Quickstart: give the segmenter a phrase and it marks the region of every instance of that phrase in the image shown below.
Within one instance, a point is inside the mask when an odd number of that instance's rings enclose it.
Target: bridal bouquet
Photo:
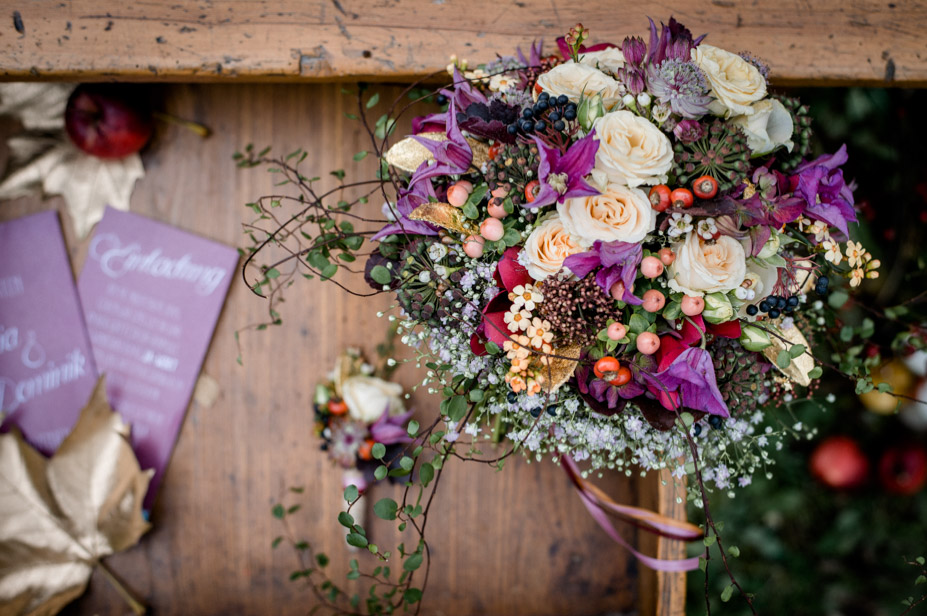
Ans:
[[[377,293],[393,293],[398,304],[389,318],[426,372],[421,386],[441,396],[440,416],[422,431],[412,430],[401,462],[408,477],[421,468],[423,490],[450,457],[477,457],[480,443],[508,441],[513,451],[563,464],[595,517],[629,511],[583,486],[588,472],[609,469],[625,473],[667,470],[694,486],[688,498],[702,504],[708,490],[744,487],[772,464],[768,451],[804,428],[790,406],[813,393],[824,366],[855,379],[858,392],[874,389],[863,362],[844,361],[828,347],[847,290],[876,275],[879,262],[848,234],[855,217],[852,183],[843,176],[846,149],[813,157],[809,112],[798,100],[768,92],[767,67],[756,58],[711,46],[671,18],[668,25],[650,23],[649,37],[587,46],[588,30],[577,24],[548,55],[540,45],[474,67],[453,57],[448,69],[452,84],[418,99],[438,103],[439,111],[412,120],[412,134],[389,146],[399,115],[396,104],[368,129],[382,164],[377,180],[345,183],[343,171],[332,172],[342,184],[325,193],[297,167],[310,154],[300,150],[278,160],[250,150],[237,156],[242,167],[268,164],[300,193],[295,197],[269,196],[249,205],[259,217],[246,228],[253,241],[249,263],[270,248],[284,248],[283,257],[260,266],[251,287],[271,299],[271,323],[279,323],[275,300],[299,276],[330,279],[347,290],[342,273],[363,256],[365,282]],[[650,528],[678,539],[699,539],[703,531],[656,522]],[[405,523],[423,510],[405,501],[380,508]],[[678,570],[698,567],[698,559],[667,562],[646,559],[650,566]],[[358,212],[371,198],[383,198],[383,220]],[[280,218],[283,199],[294,201],[296,214]],[[417,551],[413,573],[428,552],[422,535]],[[340,197],[347,190],[367,190],[352,202]],[[358,105],[362,112],[378,104],[376,94]],[[418,461],[424,449],[438,453],[430,462]],[[718,533],[706,511],[706,529]]]
[[[429,381],[437,392],[460,383],[476,406],[463,424],[465,405],[452,395],[443,404],[451,434],[481,435],[488,427],[523,445],[525,453],[568,455],[595,468],[670,468],[677,478],[692,473],[698,455],[703,479],[722,489],[745,484],[767,463],[765,449],[782,434],[782,419],[773,409],[807,390],[821,373],[810,340],[835,321],[826,299],[832,279],[848,278],[851,287],[877,274],[878,262],[848,236],[848,224],[855,221],[852,189],[839,168],[847,159],[846,149],[811,159],[808,111],[796,100],[767,93],[767,68],[758,60],[711,46],[673,20],[659,30],[651,23],[650,43],[630,37],[620,45],[583,46],[588,31],[577,25],[560,43],[560,54],[545,57],[537,44],[528,56],[503,57],[474,69],[452,64],[453,86],[440,90],[447,109],[415,120],[415,134],[392,147],[384,158],[399,175],[398,199],[383,206],[392,221],[372,237],[380,243],[366,264],[367,279],[374,288],[396,292],[408,343],[431,357]]]

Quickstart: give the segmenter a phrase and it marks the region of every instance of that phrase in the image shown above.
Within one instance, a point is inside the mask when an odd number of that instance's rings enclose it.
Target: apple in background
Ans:
[[[868,460],[855,441],[847,436],[833,436],[824,440],[817,446],[810,459],[811,473],[827,486],[838,489],[848,489],[861,486],[867,479],[869,467]]]
[[[914,444],[906,444],[891,447],[885,451],[879,463],[879,477],[886,491],[898,494],[913,495],[923,488],[927,480],[927,450],[922,446]]]
[[[68,100],[65,112],[65,129],[72,141],[80,150],[97,157],[107,159],[119,159],[139,151],[151,138],[154,124],[150,104],[137,87],[117,84],[82,84],[75,89]]]

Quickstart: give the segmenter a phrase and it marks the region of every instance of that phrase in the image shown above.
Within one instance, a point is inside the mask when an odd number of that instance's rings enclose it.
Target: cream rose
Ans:
[[[754,112],[750,115],[742,115],[732,118],[731,122],[741,128],[747,139],[747,145],[754,154],[766,154],[781,146],[785,146],[790,153],[794,145],[791,139],[794,128],[791,114],[785,108],[777,99],[766,99],[751,105]]]
[[[395,383],[391,383],[375,377],[358,375],[350,377],[344,380],[341,386],[343,398],[348,408],[348,413],[352,419],[366,423],[372,423],[381,417],[385,410],[389,409],[390,416],[404,412],[404,406],[402,398],[403,391],[401,386]]]
[[[663,132],[649,121],[627,110],[619,110],[607,114],[597,119],[593,125],[599,145],[595,162],[595,169],[605,173],[611,183],[620,183],[633,187],[645,184],[651,185],[665,182],[673,163],[673,152],[671,142]]]
[[[569,256],[583,251],[582,247],[571,237],[564,227],[558,213],[552,213],[545,218],[532,232],[528,238],[523,249],[524,257],[527,261],[526,268],[530,276],[536,280],[543,280],[549,276],[555,274],[562,268],[564,260]]]
[[[766,97],[766,80],[755,66],[735,54],[710,45],[701,44],[691,51],[691,59],[705,74],[709,82],[712,92],[716,99],[710,108],[713,113],[727,117],[739,115],[750,115],[756,111],[752,108],[752,104]]]
[[[590,247],[597,239],[606,242],[617,240],[632,243],[641,242],[646,235],[654,230],[656,222],[656,215],[645,192],[639,189],[612,183],[599,195],[569,199],[557,205],[557,210],[564,227],[576,243],[584,247]]]
[[[746,254],[740,242],[728,236],[722,236],[713,241],[701,239],[696,233],[689,233],[685,242],[673,245],[673,249],[677,256],[673,264],[668,267],[669,285],[672,290],[690,295],[702,296],[706,293],[730,291],[741,285],[746,275]]]
[[[620,83],[594,67],[585,64],[568,61],[539,76],[537,80],[537,85],[552,96],[566,95],[571,101],[578,102],[583,95],[588,96],[596,94],[601,94],[605,108],[610,109],[619,103],[622,97]]]
[[[598,51],[582,53],[579,60],[581,64],[587,65],[609,74],[614,75],[618,70],[624,66],[625,60],[621,49],[617,47],[613,47]]]

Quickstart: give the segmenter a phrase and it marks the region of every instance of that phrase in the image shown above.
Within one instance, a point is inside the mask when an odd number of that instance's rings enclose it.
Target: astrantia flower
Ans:
[[[712,99],[709,95],[705,77],[699,68],[690,61],[674,59],[670,59],[657,66],[651,65],[647,74],[650,93],[662,102],[668,103],[674,112],[686,118],[695,119],[707,114]]]

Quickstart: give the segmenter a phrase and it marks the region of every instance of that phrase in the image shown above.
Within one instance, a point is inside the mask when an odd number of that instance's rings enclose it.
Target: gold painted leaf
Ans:
[[[787,350],[795,345],[803,345],[808,351],[812,347],[797,326],[784,330],[774,327],[774,333],[769,336],[772,346],[766,348],[763,352],[767,359],[781,372],[796,384],[807,387],[812,382],[809,374],[815,366],[814,360],[807,352],[792,359],[788,367],[784,370],[778,367],[776,359],[780,351]]]
[[[582,349],[581,345],[571,345],[563,348],[556,348],[552,350],[549,365],[545,367],[537,357],[533,361],[541,371],[546,380],[542,386],[544,390],[551,394],[555,392],[571,378],[577,368]]]
[[[106,402],[104,381],[102,377],[72,430],[52,459],[46,459],[25,442],[17,430],[0,436],[0,615],[52,615],[83,593],[94,568],[104,557],[131,547],[150,527],[140,513],[152,471],[142,471],[128,441],[129,428]],[[131,605],[137,613],[142,613],[143,607],[136,602]]]
[[[389,165],[408,173],[414,173],[423,162],[434,159],[431,152],[415,139],[411,137],[407,137],[391,146],[384,156]],[[471,148],[473,155],[472,164],[478,168],[489,160],[489,145],[471,137],[465,137]],[[447,141],[447,135],[441,132],[424,132],[416,136],[439,142]]]
[[[409,219],[427,222],[443,228],[467,235],[477,233],[477,227],[465,217],[460,209],[446,203],[429,202],[419,206],[409,215]]]

